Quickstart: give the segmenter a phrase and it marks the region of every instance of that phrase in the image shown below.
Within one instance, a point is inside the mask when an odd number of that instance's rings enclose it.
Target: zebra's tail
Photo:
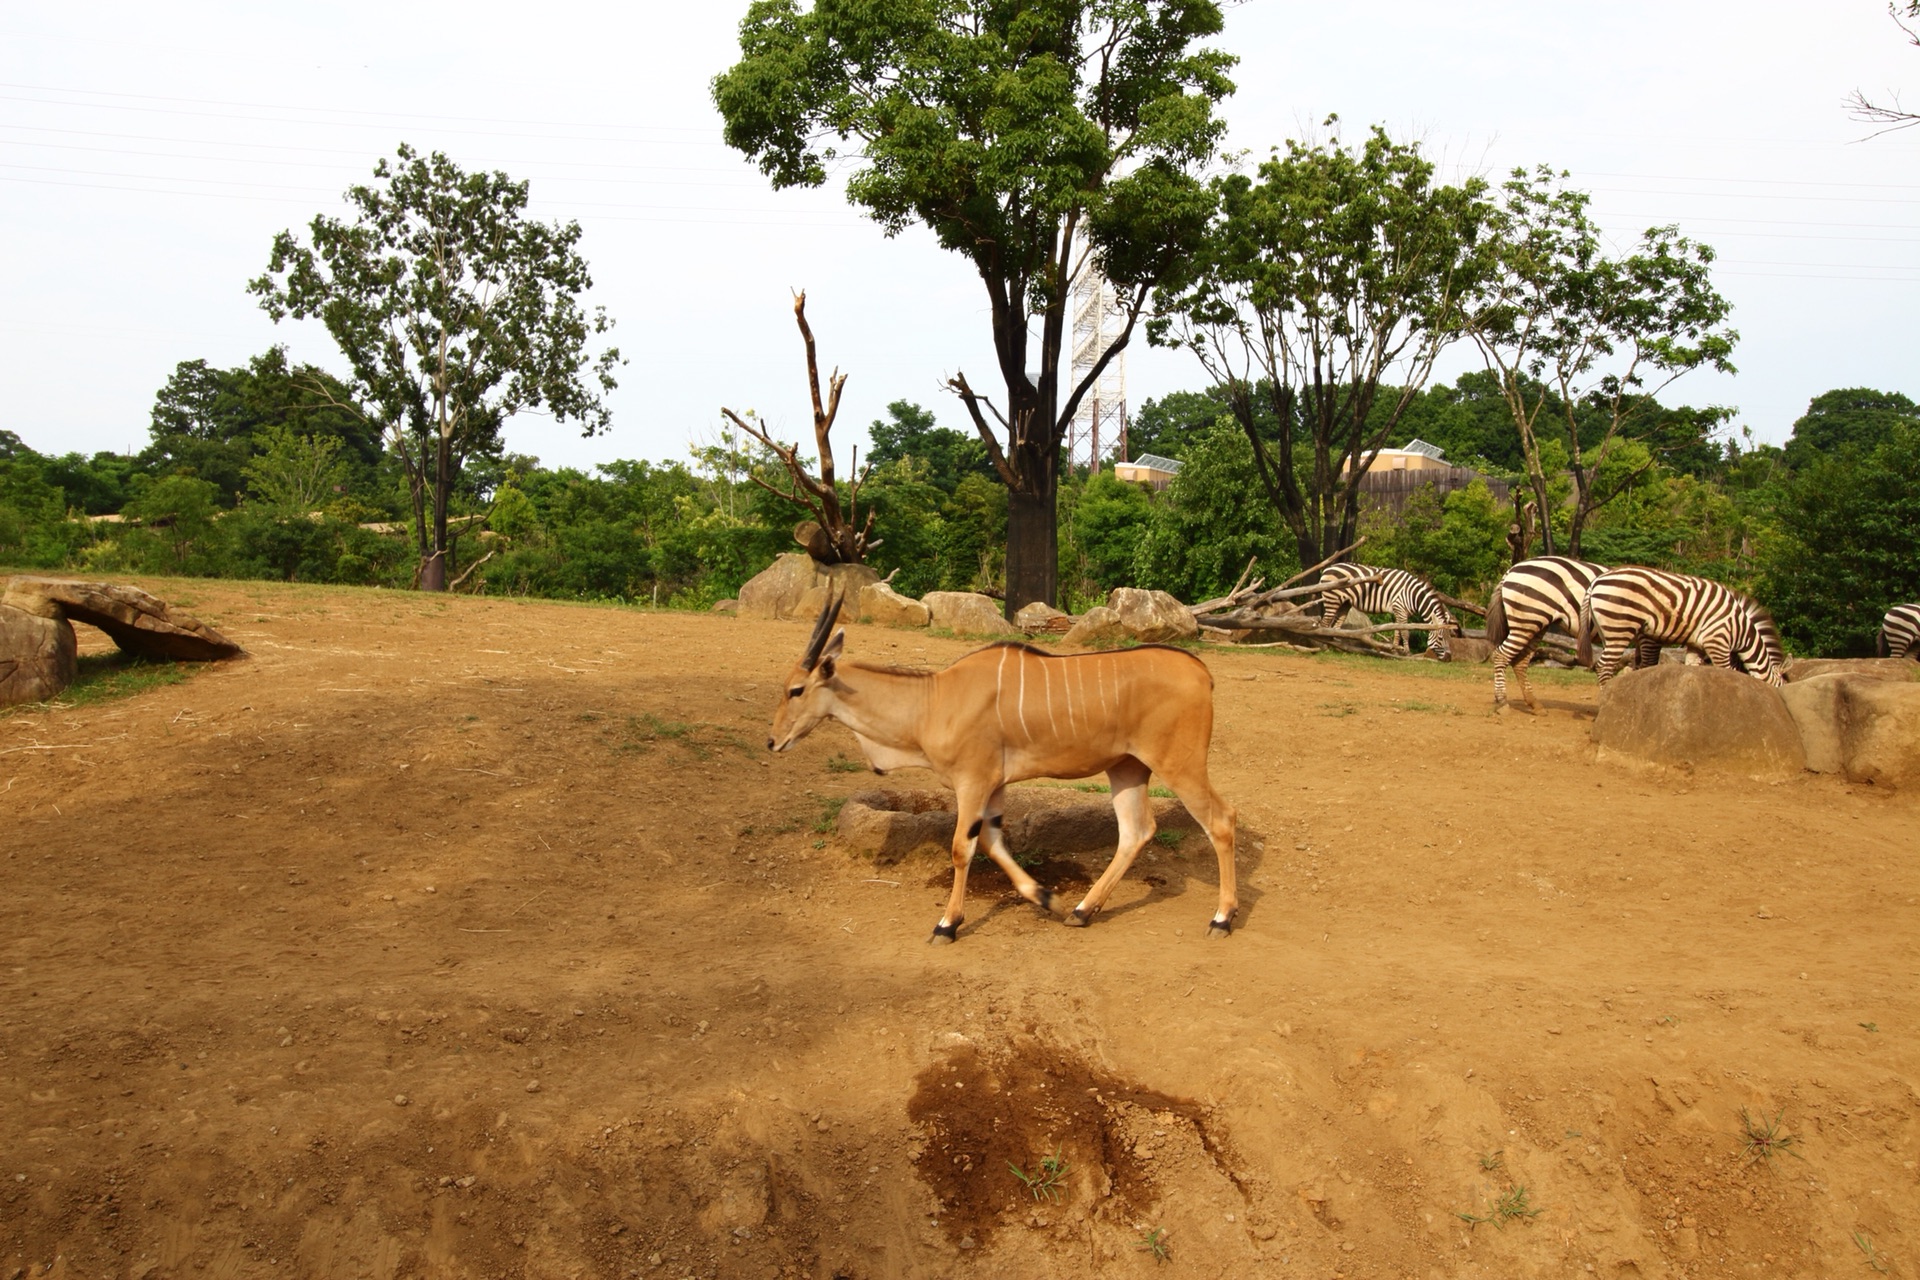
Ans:
[[[1582,667],[1591,668],[1593,664],[1592,645],[1592,633],[1594,624],[1591,603],[1591,592],[1582,602],[1579,618],[1576,652],[1578,662]]]
[[[1876,644],[1877,656],[1884,658],[1891,657],[1890,646],[1886,627],[1884,625],[1879,631]]]
[[[1490,644],[1497,646],[1503,643],[1509,633],[1504,611],[1503,594],[1497,586],[1492,595],[1486,619],[1486,638]]]

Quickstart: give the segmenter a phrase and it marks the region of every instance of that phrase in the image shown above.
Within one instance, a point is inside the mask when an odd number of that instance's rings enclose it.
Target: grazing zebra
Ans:
[[[1322,582],[1379,576],[1379,581],[1337,586],[1322,594],[1322,627],[1332,627],[1352,607],[1364,613],[1390,613],[1396,623],[1406,623],[1413,615],[1435,626],[1429,633],[1428,649],[1434,656],[1445,660],[1449,653],[1446,636],[1459,633],[1459,624],[1428,582],[1406,570],[1342,563],[1333,564],[1322,571]],[[1394,632],[1394,646],[1400,653],[1411,653],[1407,631]]]
[[[1539,709],[1526,680],[1526,669],[1541,636],[1556,623],[1572,638],[1579,634],[1581,606],[1593,581],[1606,571],[1605,566],[1558,556],[1527,559],[1512,566],[1493,592],[1487,616],[1486,639],[1493,644],[1495,707],[1501,711],[1507,707],[1506,676],[1510,666],[1528,710],[1537,713]]]
[[[1912,657],[1920,660],[1920,602],[1895,606],[1886,613],[1878,639],[1878,654],[1883,657]]]
[[[1582,608],[1578,638],[1579,655],[1583,664],[1591,659],[1593,639],[1598,636],[1601,651],[1594,668],[1600,682],[1605,684],[1646,641],[1684,645],[1717,667],[1741,670],[1777,688],[1782,681],[1785,658],[1771,618],[1755,602],[1724,585],[1705,579],[1637,566],[1607,570],[1590,583]]]

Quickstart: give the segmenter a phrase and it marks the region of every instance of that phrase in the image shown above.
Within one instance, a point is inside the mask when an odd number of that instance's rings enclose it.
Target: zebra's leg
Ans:
[[[1534,654],[1534,647],[1528,643],[1521,651],[1512,665],[1516,682],[1530,713],[1535,715],[1539,715],[1539,706],[1531,691],[1527,678],[1527,668]]]
[[[1642,637],[1635,647],[1631,666],[1636,669],[1642,669],[1659,665],[1661,658],[1661,643],[1651,637]]]
[[[1633,654],[1637,652],[1640,638],[1636,635],[1622,636],[1618,644],[1602,630],[1599,634],[1599,655],[1594,666],[1597,683],[1601,686],[1606,685]]]
[[[1399,655],[1405,657],[1411,657],[1410,632],[1403,630],[1394,632],[1394,646]],[[1404,625],[1409,619],[1409,612],[1405,602],[1397,602],[1392,607],[1391,614],[1396,624]]]

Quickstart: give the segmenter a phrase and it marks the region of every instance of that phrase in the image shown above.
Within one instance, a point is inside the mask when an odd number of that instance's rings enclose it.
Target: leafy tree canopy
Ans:
[[[603,310],[588,311],[579,300],[593,282],[578,249],[579,224],[546,224],[527,217],[528,185],[499,171],[468,173],[438,151],[424,157],[403,143],[394,158],[377,162],[374,183],[349,188],[352,222],[318,214],[309,226],[310,244],[285,231],[275,238],[267,272],[248,286],[271,317],[320,318],[350,364],[350,400],[403,460],[412,492],[422,585],[435,590],[448,584],[449,511],[464,458],[499,452],[501,424],[518,412],[543,410],[561,421],[578,421],[589,436],[608,427],[609,414],[601,396],[614,388],[618,350],[589,354],[590,340],[612,327]]]
[[[875,419],[868,428],[872,447],[867,459],[877,468],[911,458],[925,464],[925,481],[950,496],[963,477],[972,473],[990,477],[993,471],[983,444],[976,435],[938,427],[933,413],[910,401],[896,400],[887,406],[887,419]]]
[[[1812,398],[1806,413],[1795,421],[1785,450],[1788,464],[1796,468],[1810,464],[1819,455],[1834,455],[1847,448],[1870,450],[1884,442],[1898,426],[1920,424],[1920,406],[1899,392],[1884,392],[1866,388],[1835,389]]]

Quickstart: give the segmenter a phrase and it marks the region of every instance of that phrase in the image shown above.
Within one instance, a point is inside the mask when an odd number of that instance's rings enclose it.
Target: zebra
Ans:
[[[1527,709],[1537,714],[1539,709],[1526,680],[1526,669],[1541,636],[1556,623],[1570,636],[1578,636],[1581,606],[1593,581],[1606,571],[1605,566],[1556,555],[1525,560],[1512,566],[1493,591],[1486,622],[1486,639],[1493,644],[1495,707],[1502,712],[1507,708],[1506,677],[1510,665]]]
[[[1741,670],[1776,688],[1782,683],[1785,656],[1771,618],[1752,600],[1719,583],[1692,576],[1637,566],[1607,570],[1591,583],[1582,606],[1577,640],[1580,661],[1591,661],[1594,637],[1600,640],[1600,653],[1594,669],[1601,684],[1605,684],[1646,640],[1684,645],[1718,667]]]
[[[1432,655],[1444,661],[1450,654],[1446,636],[1460,633],[1459,624],[1427,581],[1405,570],[1343,563],[1332,564],[1322,571],[1322,582],[1378,576],[1379,581],[1339,585],[1322,594],[1322,627],[1331,627],[1352,607],[1364,613],[1390,613],[1396,623],[1404,623],[1415,615],[1434,626],[1429,633],[1428,648]],[[1394,646],[1401,654],[1411,654],[1407,631],[1394,634]]]
[[[1912,657],[1920,660],[1920,602],[1894,606],[1886,613],[1878,639],[1878,652],[1881,657]]]

